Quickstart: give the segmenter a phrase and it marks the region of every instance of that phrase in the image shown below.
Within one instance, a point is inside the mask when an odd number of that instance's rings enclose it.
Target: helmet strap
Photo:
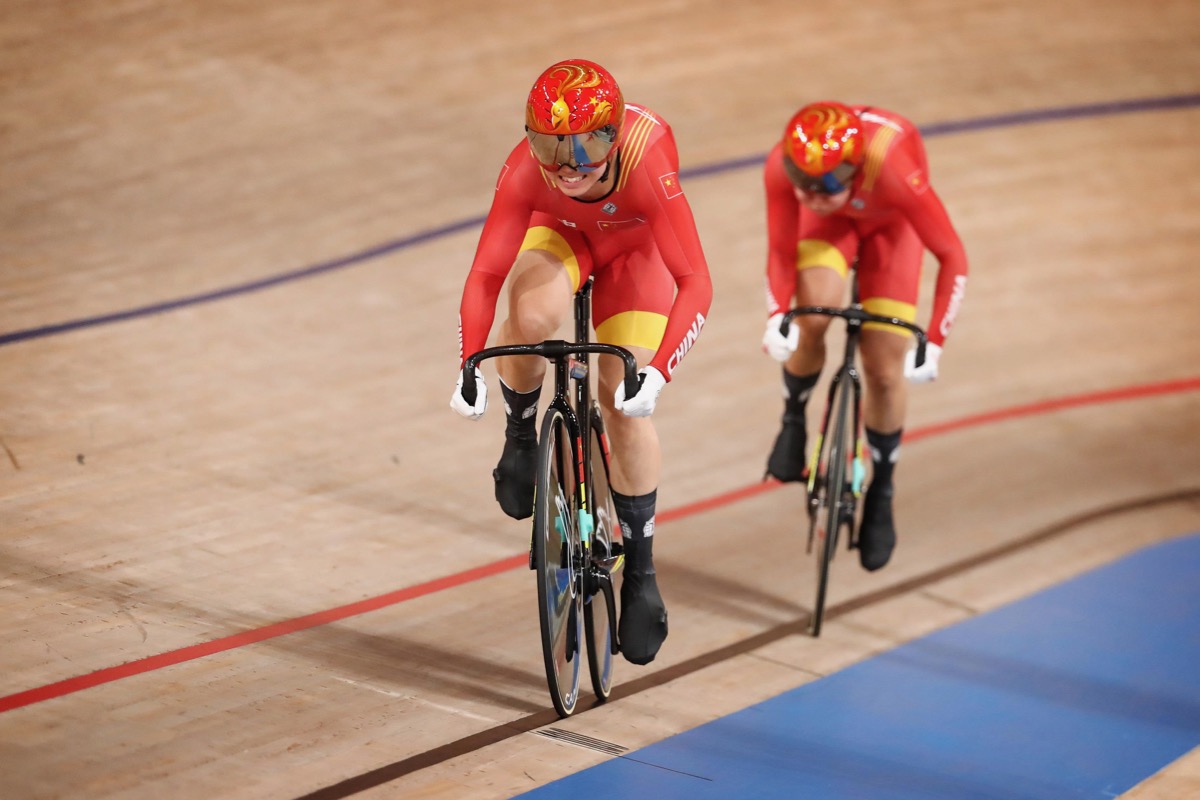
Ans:
[[[619,160],[620,156],[620,151],[619,148],[605,164],[605,170],[598,182],[603,183],[607,181],[613,172],[613,164]]]

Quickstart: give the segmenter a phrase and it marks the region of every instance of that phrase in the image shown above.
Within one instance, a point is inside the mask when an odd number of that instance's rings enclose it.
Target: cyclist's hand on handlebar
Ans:
[[[775,360],[781,362],[786,362],[797,348],[800,334],[799,326],[793,322],[789,324],[787,337],[780,332],[781,323],[784,317],[784,313],[776,313],[769,318],[762,342],[763,349]]]
[[[934,381],[938,375],[938,364],[943,347],[929,342],[926,346],[925,361],[919,368],[915,366],[916,349],[911,349],[907,352],[904,371],[905,376],[911,383],[922,383]]]
[[[459,369],[456,387],[450,401],[450,407],[456,412],[462,416],[473,421],[478,420],[483,416],[487,406],[487,388],[483,374],[477,366],[474,371],[476,381],[477,393],[474,405],[469,404],[463,396],[463,371]]]
[[[660,371],[653,367],[649,366],[639,371],[639,388],[636,394],[629,398],[625,398],[625,386],[623,380],[619,385],[615,394],[614,407],[629,417],[647,417],[651,415],[655,408],[657,398],[666,382]]]

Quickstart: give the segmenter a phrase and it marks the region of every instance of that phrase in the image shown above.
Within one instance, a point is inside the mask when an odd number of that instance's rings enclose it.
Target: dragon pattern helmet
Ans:
[[[594,171],[608,162],[616,150],[624,123],[625,105],[621,92],[613,76],[597,63],[581,59],[571,59],[556,63],[544,71],[531,88],[527,102],[525,127],[532,155],[547,170],[556,171],[565,166],[584,172]]]
[[[849,181],[863,162],[865,146],[861,120],[847,105],[830,101],[823,101],[802,107],[789,121],[783,137],[784,169],[793,183],[803,191],[811,193],[834,194],[846,190]]]

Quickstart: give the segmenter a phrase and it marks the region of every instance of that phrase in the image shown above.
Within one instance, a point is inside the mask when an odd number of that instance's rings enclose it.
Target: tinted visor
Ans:
[[[809,175],[798,168],[785,154],[782,160],[785,172],[793,184],[803,192],[811,194],[823,194],[830,195],[837,194],[849,188],[849,184],[857,170],[854,165],[844,162],[828,172],[818,176]]]
[[[541,134],[526,128],[526,132],[533,155],[546,170],[555,171],[566,166],[585,172],[593,171],[603,165],[608,159],[614,146],[618,132],[616,126],[608,125],[594,131],[577,134]]]

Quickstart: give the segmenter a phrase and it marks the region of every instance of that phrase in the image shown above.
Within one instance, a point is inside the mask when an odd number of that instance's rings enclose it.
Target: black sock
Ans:
[[[795,376],[783,368],[783,382],[785,390],[785,398],[784,421],[803,421],[805,417],[805,408],[808,400],[820,376],[820,372],[804,376]]]
[[[537,439],[536,426],[536,415],[541,389],[541,385],[529,392],[520,393],[510,388],[501,379],[500,383],[506,414],[506,438],[525,444],[535,444]]]
[[[626,569],[630,571],[652,570],[652,551],[656,504],[656,489],[649,493],[638,496],[627,496],[612,490],[613,501],[616,514],[622,530]]]
[[[902,433],[901,429],[887,435],[866,427],[865,432],[872,459],[872,484],[883,487],[891,484],[895,464],[898,459]]]

